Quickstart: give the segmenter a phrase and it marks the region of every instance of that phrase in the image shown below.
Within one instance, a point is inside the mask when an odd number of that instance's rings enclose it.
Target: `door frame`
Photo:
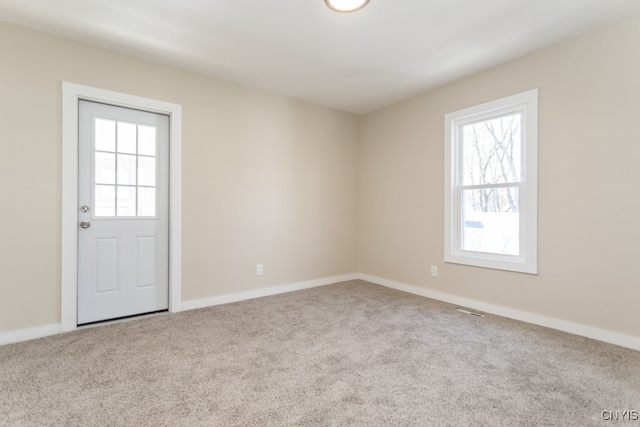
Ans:
[[[77,329],[77,265],[78,211],[79,207],[78,194],[78,103],[81,99],[168,115],[169,119],[169,286],[169,311],[173,313],[181,311],[181,187],[182,150],[181,145],[182,121],[182,109],[181,105],[151,99],[62,81],[62,184],[61,241],[62,245],[61,286],[61,329],[65,332]]]

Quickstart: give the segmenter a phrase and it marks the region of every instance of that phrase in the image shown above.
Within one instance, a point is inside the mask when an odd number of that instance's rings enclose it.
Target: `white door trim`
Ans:
[[[182,163],[181,152],[182,107],[179,105],[121,93],[66,82],[62,82],[62,208],[61,219],[62,233],[61,237],[62,249],[61,282],[61,331],[70,331],[77,328],[77,262],[78,202],[78,99],[108,103],[113,105],[144,110],[168,115],[170,119],[170,178],[169,189],[170,195],[169,218],[169,312],[181,312],[181,167]]]

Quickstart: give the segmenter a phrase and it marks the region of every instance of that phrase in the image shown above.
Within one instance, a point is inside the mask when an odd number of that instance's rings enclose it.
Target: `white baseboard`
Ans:
[[[286,293],[294,291],[312,288],[336,283],[358,279],[358,274],[352,274],[312,280],[283,285],[224,295],[208,298],[186,301],[182,302],[182,311],[208,307],[268,296]]]
[[[48,325],[12,331],[0,333],[0,345],[10,344],[44,337],[57,334],[62,332],[61,324],[51,324]]]
[[[183,302],[181,307],[183,311],[207,307],[306,289],[347,281],[359,279],[401,291],[500,316],[562,331],[581,336],[640,351],[640,338],[580,324],[495,305],[402,283],[391,280],[365,274],[350,274],[295,283],[214,297]],[[0,333],[0,345],[15,343],[57,334],[63,332],[61,324],[51,324],[43,326]]]
[[[261,297],[279,294],[353,280],[359,279],[356,273],[346,275],[338,276],[295,283],[243,292],[196,300],[182,302],[181,311],[207,307]],[[0,332],[0,345],[15,343],[40,338],[65,332],[62,328],[61,324],[52,324],[43,326],[6,332]]]
[[[446,293],[439,292],[378,277],[364,274],[358,274],[359,279],[387,287],[413,294],[496,315],[573,334],[640,351],[640,338],[554,318],[482,302]]]

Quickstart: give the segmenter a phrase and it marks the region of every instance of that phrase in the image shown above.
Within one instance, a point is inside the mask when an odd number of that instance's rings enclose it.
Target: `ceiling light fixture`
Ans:
[[[369,3],[369,0],[325,0],[326,5],[331,9],[337,12],[346,13],[350,12],[354,12],[363,8]]]

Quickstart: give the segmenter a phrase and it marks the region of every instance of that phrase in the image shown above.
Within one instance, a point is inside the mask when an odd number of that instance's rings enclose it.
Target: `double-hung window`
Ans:
[[[445,262],[537,274],[537,134],[538,90],[531,90],[526,92],[447,114],[445,120]]]

